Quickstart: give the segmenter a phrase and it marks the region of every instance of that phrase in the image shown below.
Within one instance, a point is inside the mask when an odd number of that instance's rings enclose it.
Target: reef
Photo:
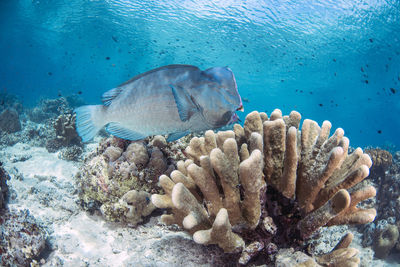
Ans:
[[[69,113],[66,114],[61,114],[54,120],[53,125],[55,132],[55,138],[49,139],[46,144],[46,149],[50,152],[55,152],[62,148],[70,147],[74,147],[72,152],[65,152],[61,155],[71,154],[75,154],[80,151],[82,154],[82,150],[76,149],[76,147],[82,147],[83,145],[81,139],[78,135],[76,131],[75,124],[75,115]],[[72,157],[67,157],[67,159]]]
[[[370,156],[373,163],[372,167],[371,168],[371,172],[370,177],[373,179],[384,176],[385,175],[385,171],[392,165],[393,159],[392,155],[389,151],[378,148],[366,148],[364,152]]]
[[[41,99],[38,104],[38,105],[31,109],[27,111],[28,118],[32,121],[37,123],[41,123],[45,122],[50,119],[54,119],[60,114],[66,113],[70,113],[71,109],[68,104],[66,98],[62,97],[54,99]]]
[[[4,92],[0,92],[0,112],[4,111],[6,109],[12,109],[16,110],[20,115],[23,111],[23,106],[21,102],[18,98],[17,96]]]
[[[400,220],[400,152],[397,152],[392,155],[390,152],[379,148],[369,148],[365,150],[371,157],[374,163],[371,169],[370,178],[371,183],[375,184],[379,193],[377,196],[375,205],[379,211],[376,220],[362,227],[363,237],[363,247],[371,246],[375,252],[375,257],[384,259],[394,251],[400,252],[399,234]]]
[[[42,124],[37,124],[30,121],[21,121],[22,130],[17,132],[10,134],[6,132],[0,132],[0,146],[12,146],[18,143],[28,143],[34,146],[38,146],[43,147],[45,146],[48,139],[54,134],[54,130],[46,125]]]
[[[41,99],[37,105],[33,108],[27,111],[28,118],[32,121],[38,123],[43,123],[50,119],[55,119],[61,114],[65,114],[72,113],[72,110],[77,107],[85,104],[79,96],[75,95],[71,95],[69,96],[56,98],[54,99]]]
[[[0,242],[0,266],[38,266],[37,261],[38,257],[45,247],[46,234],[42,227],[37,223],[34,217],[30,215],[28,210],[9,210],[6,206],[7,195],[8,189],[6,181],[11,178],[3,168],[0,162],[0,183],[1,187],[0,206],[0,233],[1,237]]]
[[[3,131],[7,133],[12,133],[17,132],[21,130],[21,124],[19,119],[19,115],[15,109],[11,109],[7,108],[2,112],[0,114],[0,131]]]
[[[7,146],[11,146],[19,142],[26,143],[36,146],[45,147],[51,152],[62,151],[59,155],[61,158],[69,160],[78,160],[83,146],[75,130],[73,108],[77,105],[83,104],[79,98],[73,95],[68,97],[62,97],[55,99],[42,99],[37,106],[31,109],[23,109],[22,106],[15,96],[7,95],[4,104],[0,106],[0,133],[0,145]],[[14,104],[7,102],[12,100],[16,102]]]
[[[125,223],[130,226],[134,226],[143,221],[142,218],[150,214],[155,208],[150,199],[151,193],[160,192],[160,188],[157,187],[158,177],[163,174],[170,174],[175,168],[175,162],[185,157],[181,151],[182,145],[179,141],[167,147],[167,142],[163,136],[155,136],[155,137],[141,141],[132,142],[114,137],[112,137],[102,140],[97,150],[86,158],[80,170],[77,175],[77,182],[80,189],[79,196],[83,207],[87,210],[92,211],[100,210],[107,220]]]
[[[0,210],[5,209],[8,195],[8,191],[7,180],[11,179],[10,178],[9,174],[6,172],[2,166],[2,164],[0,161]]]
[[[375,256],[379,258],[386,258],[394,247],[398,241],[399,235],[399,230],[397,225],[389,224],[387,224],[383,229],[379,229],[375,234],[373,248],[375,252]]]
[[[162,222],[169,224],[177,224],[191,234],[195,242],[203,245],[216,244],[227,253],[236,253],[239,264],[258,263],[268,263],[274,260],[279,248],[291,247],[297,251],[305,250],[304,241],[309,239],[320,227],[347,224],[363,224],[373,221],[376,215],[376,210],[359,208],[357,204],[376,195],[374,186],[357,187],[367,177],[372,163],[370,157],[359,148],[349,154],[349,139],[345,137],[343,129],[339,128],[330,137],[331,123],[325,120],[321,127],[314,121],[305,119],[300,130],[301,115],[294,111],[288,116],[282,116],[281,110],[274,110],[268,119],[267,113],[253,112],[247,115],[243,127],[236,124],[233,131],[206,132],[203,137],[193,137],[184,153],[189,159],[177,162],[177,170],[172,171],[170,175],[161,175],[158,182],[166,194],[152,194],[152,201],[155,206],[170,211],[161,217]],[[348,248],[348,241],[340,250],[336,250],[324,257],[326,261],[320,260],[322,266],[356,266],[360,260],[356,257],[357,249]],[[329,262],[334,253],[336,259]]]

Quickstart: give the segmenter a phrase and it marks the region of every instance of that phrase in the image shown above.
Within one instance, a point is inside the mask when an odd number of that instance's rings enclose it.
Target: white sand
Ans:
[[[78,203],[77,190],[74,180],[74,176],[78,170],[78,163],[58,159],[57,153],[48,153],[45,148],[32,147],[28,145],[19,143],[0,152],[0,157],[4,164],[5,169],[9,172],[12,178],[8,183],[11,194],[9,207],[19,209],[29,209],[31,214],[43,225],[49,234],[48,241],[50,253],[44,266],[162,266],[213,266],[213,255],[222,252],[213,246],[207,247],[195,244],[187,234],[158,224],[158,217],[153,217],[145,224],[134,229],[107,222],[97,215],[91,215],[81,209]],[[29,158],[24,161],[17,161],[25,158]]]

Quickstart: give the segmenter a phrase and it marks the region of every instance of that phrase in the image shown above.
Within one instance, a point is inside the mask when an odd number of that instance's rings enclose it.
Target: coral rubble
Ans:
[[[178,145],[174,145],[167,147],[165,138],[161,136],[155,136],[152,140],[148,139],[144,141],[140,141],[132,142],[114,137],[102,140],[96,152],[86,158],[80,171],[77,175],[78,186],[80,190],[79,196],[85,208],[92,211],[96,210],[100,210],[107,220],[123,222],[133,226],[142,221],[142,217],[149,215],[155,208],[150,200],[150,193],[160,192],[157,188],[158,177],[163,174],[170,174],[175,168],[175,161],[184,157]]]
[[[8,191],[7,180],[11,179],[10,178],[9,174],[6,172],[2,166],[2,164],[0,161],[0,210],[4,209],[6,205],[6,201],[8,196]]]
[[[275,257],[275,266],[294,266],[298,267],[305,266],[315,267],[322,266],[343,266],[354,267],[359,266],[360,260],[357,256],[359,250],[352,248],[348,247],[353,239],[352,235],[346,235],[340,243],[329,253],[328,253],[314,257],[312,257],[300,251],[296,251],[292,248],[280,249],[277,253]]]
[[[369,148],[365,150],[371,157],[374,163],[371,169],[371,175],[370,173],[371,183],[375,184],[379,193],[377,196],[375,204],[379,212],[375,221],[364,226],[363,229],[363,245],[372,247],[375,253],[375,257],[383,259],[385,258],[393,252],[400,251],[399,233],[400,221],[400,152],[394,153],[393,155],[388,151],[378,148]]]
[[[1,188],[0,197],[0,262],[1,266],[28,266],[36,263],[39,255],[45,247],[46,235],[45,231],[37,223],[34,217],[30,215],[28,210],[22,210],[18,211],[14,210],[9,210],[5,205],[7,190],[7,186],[6,182],[9,178],[8,173],[3,168],[0,162],[0,184]]]
[[[372,163],[370,157],[359,148],[348,155],[349,141],[344,135],[344,131],[339,128],[330,136],[331,125],[327,120],[320,126],[314,121],[305,119],[300,132],[300,114],[294,111],[288,116],[282,116],[281,110],[274,110],[269,119],[266,113],[251,112],[247,116],[243,127],[236,124],[233,131],[206,132],[203,137],[193,137],[185,151],[189,159],[177,163],[178,170],[173,171],[170,176],[162,175],[158,181],[166,194],[152,194],[152,201],[156,207],[169,209],[171,213],[162,216],[162,221],[168,224],[176,223],[193,235],[194,242],[202,244],[216,244],[228,253],[243,252],[238,262],[245,265],[253,258],[266,262],[283,246],[302,247],[302,241],[308,238],[321,227],[342,224],[363,224],[374,220],[376,213],[375,209],[364,209],[356,207],[358,203],[375,195],[375,187],[352,188],[368,176]],[[353,266],[356,250],[348,248],[337,249],[336,255],[351,255],[345,261],[348,266]],[[327,256],[320,259],[324,266],[345,266],[334,264],[340,261]]]
[[[46,235],[42,227],[38,225],[34,217],[30,215],[28,210],[23,210],[17,211],[13,210],[9,211],[8,210],[2,212],[0,219],[1,220],[0,229],[0,233],[2,237],[0,241],[0,251],[1,259],[0,261],[2,266],[29,266],[37,261],[38,257],[45,247]]]
[[[58,155],[59,158],[66,160],[72,161],[76,161],[80,160],[83,150],[81,146],[77,145],[73,145],[71,146],[65,147],[60,149],[60,151]]]

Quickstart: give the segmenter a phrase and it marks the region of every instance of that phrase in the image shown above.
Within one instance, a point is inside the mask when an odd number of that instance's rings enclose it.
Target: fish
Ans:
[[[202,71],[196,66],[175,64],[157,68],[138,75],[117,87],[105,92],[102,96],[103,105],[88,105],[79,107],[74,110],[76,117],[76,130],[83,142],[90,141],[104,125],[107,132],[117,137],[128,140],[141,140],[152,135],[168,135],[167,141],[174,141],[190,133],[213,129],[218,129],[234,123],[239,120],[236,111],[244,111],[242,101],[238,91],[234,73],[227,67],[213,67]]]

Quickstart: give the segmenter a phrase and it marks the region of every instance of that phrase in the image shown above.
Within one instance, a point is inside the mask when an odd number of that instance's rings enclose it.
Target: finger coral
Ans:
[[[162,216],[162,221],[169,224],[176,223],[191,233],[195,242],[202,244],[216,244],[229,253],[243,251],[240,264],[245,264],[258,255],[270,255],[277,252],[277,244],[298,246],[322,226],[342,224],[360,224],[373,221],[376,214],[375,209],[362,209],[356,207],[357,203],[375,195],[376,191],[373,187],[357,189],[352,188],[368,176],[372,161],[359,147],[349,154],[349,140],[344,135],[343,129],[339,128],[330,137],[331,123],[326,121],[320,126],[314,121],[305,119],[300,130],[301,115],[294,110],[289,116],[282,116],[281,110],[274,110],[268,119],[267,113],[253,112],[247,115],[243,127],[236,124],[233,131],[206,132],[203,137],[193,137],[185,151],[189,159],[178,163],[178,169],[171,174],[171,178],[164,175],[160,177],[160,186],[165,190],[166,195],[152,194],[152,201],[156,207],[170,209],[171,213]]]

